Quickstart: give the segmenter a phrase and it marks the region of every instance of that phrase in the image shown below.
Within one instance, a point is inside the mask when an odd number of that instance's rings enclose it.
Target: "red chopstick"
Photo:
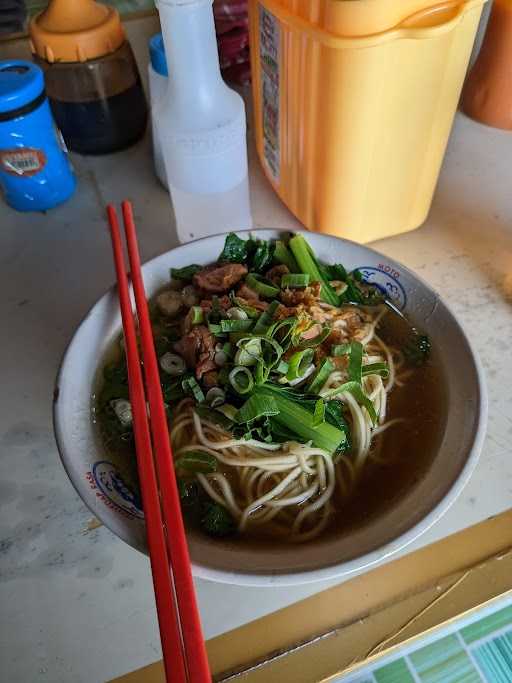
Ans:
[[[148,399],[151,417],[151,429],[160,485],[163,515],[167,533],[168,550],[172,567],[187,662],[189,670],[190,680],[196,683],[210,682],[211,678],[192,577],[189,555],[174,468],[166,416],[144,285],[141,270],[140,259],[131,203],[125,200],[122,205],[133,288],[136,302]]]
[[[149,424],[146,397],[137,342],[136,330],[131,303],[119,226],[115,209],[111,204],[107,209],[111,234],[125,340],[137,459],[159,623],[166,677],[171,683],[209,683],[211,679],[195,596],[185,535],[174,471],[166,418],[144,289],[131,206],[128,202],[123,202],[123,212],[138,315],[148,401],[151,418]]]

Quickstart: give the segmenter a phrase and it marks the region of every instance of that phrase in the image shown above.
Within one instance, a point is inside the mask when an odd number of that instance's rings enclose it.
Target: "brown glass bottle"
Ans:
[[[147,119],[147,105],[139,74],[130,45],[126,41],[114,53],[83,62],[56,62],[52,64],[35,55],[34,60],[44,69],[47,92],[55,120],[69,149],[82,154],[104,154],[123,149],[137,142],[144,135]]]

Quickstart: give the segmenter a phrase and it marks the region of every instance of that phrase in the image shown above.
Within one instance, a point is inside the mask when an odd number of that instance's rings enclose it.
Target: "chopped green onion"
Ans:
[[[246,285],[261,295],[270,298],[275,298],[279,293],[279,288],[273,285],[273,283],[260,275],[256,273],[249,273],[246,278]]]
[[[245,394],[251,391],[254,385],[254,379],[251,372],[244,366],[235,366],[229,374],[229,382],[235,391],[240,394]]]
[[[223,344],[222,349],[222,350],[226,355],[229,359],[232,356],[233,352],[233,346],[231,343],[227,342]]]
[[[182,268],[170,268],[170,275],[171,279],[177,279],[187,281],[192,280],[193,276],[204,268],[201,266],[196,264],[192,264]]]
[[[235,416],[235,422],[240,424],[247,423],[259,418],[267,416],[274,416],[278,414],[279,410],[275,399],[272,395],[264,396],[252,395],[243,405],[238,411]]]
[[[239,347],[235,355],[234,361],[236,365],[249,366],[256,365],[257,361],[261,358],[262,350],[261,343],[261,339],[257,337],[244,340],[242,344],[240,341],[238,345]]]
[[[237,412],[237,408],[234,406],[230,404],[224,404],[218,408],[217,411],[221,413],[228,419],[229,419],[232,423]]]
[[[290,273],[288,274],[284,274],[281,279],[281,288],[298,288],[307,287],[310,281],[310,277],[308,273]]]
[[[298,264],[300,271],[309,274],[312,281],[317,281],[321,283],[321,297],[323,301],[335,306],[339,306],[340,301],[338,296],[330,284],[321,266],[318,262],[307,242],[301,234],[295,236],[289,241],[289,246]]]
[[[370,363],[372,364],[363,365],[362,370],[362,377],[374,374],[380,375],[384,379],[389,376],[389,367],[387,363],[382,362]]]
[[[190,319],[191,325],[195,325],[203,323],[204,319],[203,309],[199,306],[192,306],[189,310]]]
[[[217,469],[217,459],[209,453],[198,450],[192,450],[184,453],[174,461],[175,468],[189,472],[207,474],[215,472]]]
[[[321,398],[316,401],[313,416],[313,422],[312,426],[317,427],[325,421],[325,401]]]
[[[228,407],[233,407],[223,404],[217,409],[210,408],[203,404],[195,406],[195,411],[199,417],[211,422],[214,424],[219,426],[227,431],[231,430],[233,421],[225,412]],[[235,413],[237,411],[233,409]]]
[[[349,354],[351,349],[351,345],[348,343],[344,343],[346,344],[337,345],[333,345],[331,348],[331,356],[334,357],[338,357]]]
[[[278,240],[275,245],[274,258],[277,261],[287,266],[291,273],[297,273],[299,270],[297,263],[294,257],[290,251],[287,247],[282,241]]]
[[[167,352],[160,357],[159,362],[160,366],[164,372],[172,376],[178,376],[184,373],[186,369],[185,361],[178,355],[173,353]]]
[[[335,367],[329,358],[325,358],[321,364],[318,368],[315,374],[310,382],[307,387],[307,392],[313,394],[318,394],[326,382],[330,374],[334,371]]]
[[[324,325],[320,333],[314,337],[309,339],[299,340],[299,343],[297,344],[297,348],[302,349],[309,348],[313,348],[318,346],[322,344],[330,335],[332,331],[332,327],[328,325]]]
[[[352,341],[351,346],[349,364],[348,370],[349,380],[356,382],[361,385],[362,381],[362,368],[363,346],[359,341]]]
[[[209,331],[214,335],[218,335],[222,334],[222,332],[221,325],[216,323],[209,323],[208,326]]]
[[[258,310],[250,305],[249,303],[246,303],[244,299],[240,297],[233,297],[233,302],[237,307],[241,309],[246,313],[249,318],[258,318],[260,314]]]
[[[198,403],[202,403],[205,399],[204,393],[194,377],[188,377],[182,381],[182,385],[183,389],[186,393],[190,393]]]
[[[220,328],[223,333],[232,332],[245,332],[251,329],[254,323],[254,321],[246,319],[247,320],[220,320]]]
[[[323,394],[323,399],[329,399],[341,393],[350,392],[359,404],[364,406],[368,412],[373,423],[376,424],[378,420],[378,417],[372,402],[364,393],[360,384],[354,381],[349,381],[333,389],[328,391]]]
[[[233,307],[228,309],[226,313],[228,318],[232,320],[247,320],[249,316],[242,308],[237,307]]]
[[[213,387],[206,393],[205,402],[213,408],[215,408],[221,405],[225,402],[225,394],[224,390],[219,387]]]
[[[275,369],[277,373],[284,375],[288,372],[289,364],[285,361],[281,360]]]
[[[262,313],[256,322],[253,331],[254,334],[265,334],[272,323],[274,315],[276,311],[280,304],[277,300],[273,300],[269,305],[266,310]]]
[[[285,378],[290,382],[304,376],[306,370],[310,365],[314,355],[314,351],[311,349],[306,349],[304,350],[295,352],[289,359],[288,363],[289,365],[288,371]]]
[[[246,338],[247,334],[247,331],[241,331],[237,332],[233,332],[229,333],[229,341],[233,346],[237,344],[239,340]]]

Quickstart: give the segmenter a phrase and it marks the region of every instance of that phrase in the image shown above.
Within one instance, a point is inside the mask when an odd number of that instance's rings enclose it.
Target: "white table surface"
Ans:
[[[75,493],[61,465],[53,437],[50,406],[54,379],[63,350],[84,314],[114,280],[103,206],[127,197],[134,201],[143,259],[152,258],[176,245],[169,198],[154,179],[148,139],[133,149],[107,158],[74,158],[79,180],[77,193],[69,203],[46,214],[22,215],[0,204],[0,330],[0,680],[12,683],[96,683],[139,667],[161,657],[148,559],[102,528],[86,531],[91,515]],[[489,430],[482,457],[472,481],[445,517],[407,551],[417,548],[509,508],[512,502],[512,411],[510,402],[512,381],[512,186],[512,134],[486,128],[458,115],[429,220],[419,230],[375,243],[376,248],[409,266],[437,288],[459,316],[480,353],[487,376],[490,399]],[[205,634],[209,638],[323,589],[335,582],[280,589],[250,589],[196,581]],[[296,221],[268,187],[255,160],[251,162],[252,202],[255,226],[294,228]]]

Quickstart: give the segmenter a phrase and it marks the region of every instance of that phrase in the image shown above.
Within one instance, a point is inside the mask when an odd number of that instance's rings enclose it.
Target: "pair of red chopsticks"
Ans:
[[[137,340],[136,325],[130,297],[121,236],[116,211],[112,204],[107,207],[114,257],[125,342],[137,461],[143,504],[166,676],[167,681],[174,683],[210,683],[211,679],[195,595],[175,473],[153,339],[140,263],[140,259],[131,204],[124,200],[122,207],[130,267],[130,273],[136,303],[145,383],[143,379]]]

